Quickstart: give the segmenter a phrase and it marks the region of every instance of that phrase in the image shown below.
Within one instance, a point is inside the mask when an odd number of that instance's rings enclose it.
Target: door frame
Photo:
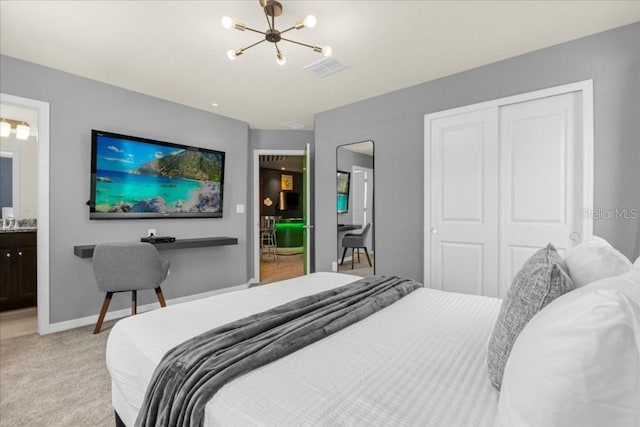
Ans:
[[[352,165],[351,174],[352,172],[352,181],[354,177],[357,170],[369,175],[372,178],[367,178],[367,186],[371,184],[371,198],[369,206],[368,216],[368,220],[363,222],[362,226],[365,227],[367,222],[372,222],[371,229],[369,235],[366,240],[371,243],[370,247],[371,249],[370,254],[375,253],[374,238],[373,240],[374,233],[373,229],[375,225],[373,218],[373,197],[375,185],[374,176],[374,169],[361,166],[357,165]],[[352,223],[356,224],[356,222],[353,218],[354,212],[352,214]],[[367,198],[367,194],[365,194],[364,198]],[[341,259],[339,255],[338,260]],[[355,200],[354,203],[355,206]]]
[[[310,153],[304,150],[284,149],[253,149],[253,207],[252,220],[253,248],[253,276],[248,283],[258,283],[260,280],[260,189],[260,171],[259,164],[261,155],[271,155],[294,156],[303,157],[306,153],[307,157],[307,172],[309,168]],[[307,257],[304,261],[307,265],[307,275],[309,272],[309,255],[311,248],[307,247]],[[311,244],[311,233],[307,232],[307,246]],[[308,181],[307,185],[305,197],[310,198],[309,194],[310,186]],[[310,212],[307,212],[307,218],[310,218]]]
[[[591,212],[593,208],[593,199],[594,187],[593,183],[594,161],[594,115],[593,92],[593,80],[589,79],[572,83],[501,98],[432,113],[424,115],[424,223],[423,236],[424,260],[423,282],[431,288],[430,281],[426,280],[430,277],[431,249],[430,239],[431,221],[430,213],[431,207],[431,177],[430,173],[431,157],[431,121],[439,118],[466,113],[487,108],[496,108],[507,105],[530,101],[537,99],[577,92],[581,93],[581,110],[576,113],[582,117],[582,134],[583,164],[582,177],[583,183],[582,206],[583,212]],[[593,219],[591,215],[583,215],[581,233],[584,240],[588,239],[593,236]]]
[[[0,93],[0,104],[12,105],[36,111],[38,124],[37,149],[38,174],[37,179],[38,202],[37,213],[37,330],[40,335],[52,332],[50,321],[49,305],[50,301],[50,233],[49,215],[50,205],[49,189],[50,175],[50,114],[49,103],[42,101]]]

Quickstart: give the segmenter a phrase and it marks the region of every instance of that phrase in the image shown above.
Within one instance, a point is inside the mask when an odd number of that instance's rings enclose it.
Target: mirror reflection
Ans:
[[[337,148],[336,195],[337,229],[337,263],[339,272],[365,277],[372,276],[375,270],[374,207],[374,141],[365,141],[342,145]]]

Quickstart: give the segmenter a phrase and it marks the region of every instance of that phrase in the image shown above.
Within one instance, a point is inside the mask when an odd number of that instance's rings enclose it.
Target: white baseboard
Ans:
[[[46,331],[39,331],[40,335],[58,332],[84,326],[95,324],[98,318],[98,314],[86,317],[49,324]],[[167,305],[171,305],[195,300],[226,293],[247,289],[251,283],[249,280],[249,283],[221,289],[171,299],[166,301]],[[105,317],[105,321],[123,318],[129,316],[131,312],[130,308],[108,312]],[[160,308],[159,302],[149,303],[138,307],[138,313]]]

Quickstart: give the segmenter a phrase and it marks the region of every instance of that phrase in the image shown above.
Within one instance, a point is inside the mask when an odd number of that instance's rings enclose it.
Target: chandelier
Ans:
[[[299,30],[306,27],[311,28],[315,27],[317,21],[314,15],[309,15],[304,19],[297,22],[292,26],[284,30],[280,31],[275,28],[275,17],[280,16],[284,10],[281,3],[275,0],[259,0],[260,5],[263,9],[268,24],[268,28],[265,32],[248,27],[243,23],[226,16],[222,18],[222,26],[226,29],[234,28],[241,31],[249,30],[264,35],[264,39],[257,42],[246,47],[235,50],[231,49],[226,53],[230,60],[234,60],[250,48],[267,41],[274,44],[276,51],[276,62],[280,65],[285,65],[286,59],[278,44],[281,40],[311,48],[313,51],[321,53],[325,56],[329,56],[333,53],[331,47],[327,46],[322,47],[315,45],[311,45],[285,38],[282,35],[292,30]]]

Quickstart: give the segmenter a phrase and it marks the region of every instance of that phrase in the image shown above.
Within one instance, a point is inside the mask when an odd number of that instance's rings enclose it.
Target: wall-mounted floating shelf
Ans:
[[[155,243],[154,246],[159,250],[166,250],[209,247],[232,245],[238,244],[238,239],[231,237],[207,237],[205,238],[178,239],[173,242],[161,243]],[[81,258],[92,258],[95,245],[82,245],[74,246],[74,255],[75,255]]]

